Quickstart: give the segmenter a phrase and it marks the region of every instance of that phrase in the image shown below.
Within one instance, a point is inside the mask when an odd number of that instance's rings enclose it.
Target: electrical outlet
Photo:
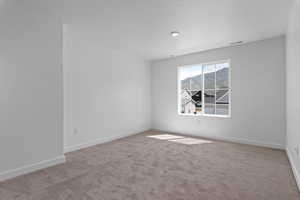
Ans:
[[[299,156],[299,146],[296,146],[294,149],[296,153],[297,156]]]
[[[73,135],[77,135],[78,134],[78,130],[79,129],[75,128],[73,130]]]

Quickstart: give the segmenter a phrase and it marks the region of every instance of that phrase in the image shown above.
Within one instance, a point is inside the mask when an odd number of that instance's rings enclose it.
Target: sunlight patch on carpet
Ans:
[[[147,137],[163,140],[169,140],[178,139],[185,138],[182,136],[180,136],[168,134],[163,134],[161,135],[153,135],[147,136]]]
[[[195,144],[205,144],[212,143],[212,141],[199,139],[191,138],[184,138],[180,139],[176,139],[168,140],[169,141],[175,142],[188,145]]]
[[[199,139],[188,137],[181,136],[169,134],[162,134],[160,135],[149,135],[145,137],[147,137],[155,139],[164,140],[172,142],[174,142],[187,145],[200,144],[208,144],[213,142],[209,140]]]

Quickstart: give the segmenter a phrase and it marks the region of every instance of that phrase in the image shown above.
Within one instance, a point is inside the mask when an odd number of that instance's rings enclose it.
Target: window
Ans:
[[[231,92],[230,85],[230,65],[229,61],[220,61],[212,63],[195,65],[183,66],[178,68],[178,113],[181,115],[189,115],[193,116],[198,115],[211,116],[230,117],[230,96]]]

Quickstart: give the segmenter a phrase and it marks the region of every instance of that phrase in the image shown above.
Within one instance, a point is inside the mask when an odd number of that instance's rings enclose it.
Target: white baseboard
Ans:
[[[293,173],[296,180],[297,185],[300,192],[300,175],[296,168],[295,164],[293,160],[293,157],[291,152],[287,147],[286,150],[289,161],[290,162]]]
[[[55,165],[60,164],[65,162],[65,156],[63,155],[52,159],[46,160],[33,164],[25,166],[15,169],[6,171],[2,173],[0,173],[0,181],[2,181],[10,179],[15,177],[33,172],[41,169],[50,167]]]
[[[187,135],[205,138],[209,139],[216,140],[224,141],[237,143],[251,145],[262,147],[264,147],[276,149],[285,150],[285,145],[273,143],[265,143],[257,141],[246,139],[237,138],[231,137],[211,136],[205,135],[199,135],[191,133],[187,133],[187,134],[177,132],[160,130],[156,129],[151,129],[154,131],[166,132],[178,134],[185,135]]]
[[[72,146],[66,147],[64,149],[64,153],[68,153],[74,151],[86,148],[100,144],[106,143],[115,140],[138,134],[139,133],[126,133],[128,134],[116,135],[110,137],[100,138],[87,142]],[[145,131],[140,131],[143,132]]]

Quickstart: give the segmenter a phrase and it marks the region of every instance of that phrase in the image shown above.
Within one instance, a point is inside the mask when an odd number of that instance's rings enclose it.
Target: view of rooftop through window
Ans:
[[[209,64],[203,64],[188,66],[179,67],[178,72],[178,83],[179,103],[178,108],[179,114],[186,115],[206,115],[225,116],[229,116],[230,110],[230,91],[229,78],[230,66],[228,61],[224,62],[217,62]]]

